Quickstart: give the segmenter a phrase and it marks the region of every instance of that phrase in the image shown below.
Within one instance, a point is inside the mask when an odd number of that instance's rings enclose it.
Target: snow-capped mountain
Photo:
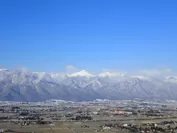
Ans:
[[[87,71],[83,70],[79,72],[71,74],[57,73],[35,72],[31,72],[15,70],[0,69],[0,100],[28,101],[39,101],[43,100],[56,99],[78,101],[85,101],[99,99],[124,99],[141,98],[148,99],[152,98],[165,99],[173,99],[177,100],[177,78],[174,76],[170,76],[162,78],[156,78],[141,76],[134,76],[128,75],[124,73],[119,73],[107,72],[99,74],[91,74]]]
[[[168,82],[177,83],[177,77],[171,76],[170,77],[166,77],[166,80],[164,81]]]
[[[93,77],[95,76],[91,74],[85,70],[82,70],[82,71],[75,73],[71,74],[70,77]]]

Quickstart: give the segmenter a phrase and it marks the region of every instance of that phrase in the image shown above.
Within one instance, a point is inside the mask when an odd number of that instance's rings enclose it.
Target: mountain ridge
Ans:
[[[97,99],[123,100],[128,100],[134,98],[141,98],[148,99],[155,98],[162,99],[177,100],[177,86],[176,77],[170,76],[162,78],[155,78],[139,76],[130,76],[126,74],[116,73],[107,73],[95,75],[91,74],[85,70],[83,71],[72,74],[47,73],[45,72],[27,72],[14,70],[0,69],[0,100],[15,101],[41,101],[53,99],[56,99],[72,101],[91,101]]]

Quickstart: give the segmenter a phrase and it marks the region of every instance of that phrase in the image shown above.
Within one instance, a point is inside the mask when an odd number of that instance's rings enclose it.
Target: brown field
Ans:
[[[9,122],[1,122],[0,124],[0,128],[3,129],[10,129],[18,133],[24,132],[25,133],[33,133],[31,132],[40,133],[94,133],[95,131],[95,129],[99,129],[99,126],[105,124],[105,123],[109,123],[111,121],[89,121],[85,122],[58,122],[50,125],[48,124],[40,125],[36,124],[32,124],[28,126],[25,126],[21,127],[20,125]],[[145,123],[157,123],[163,121],[170,121],[172,120],[177,121],[177,119],[158,119],[152,120],[148,119],[150,120],[136,120],[134,121],[132,122],[138,124]],[[105,130],[104,133],[112,133],[114,132],[119,133],[123,133],[119,131],[115,129],[116,130],[112,129],[114,130]],[[125,121],[116,121],[118,122],[129,123],[131,123],[132,121],[127,121],[125,118]],[[88,128],[81,128],[82,125],[87,125],[90,127]],[[117,123],[115,121],[111,123]]]

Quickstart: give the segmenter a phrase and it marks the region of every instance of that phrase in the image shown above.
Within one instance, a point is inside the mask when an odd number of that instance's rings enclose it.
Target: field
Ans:
[[[2,129],[11,129],[12,131],[19,132],[24,132],[28,133],[28,132],[45,133],[83,133],[83,132],[87,133],[91,133],[95,132],[94,129],[97,129],[100,123],[94,122],[87,122],[89,123],[81,122],[59,122],[55,124],[50,124],[38,125],[38,124],[26,126],[21,127],[20,125],[12,123],[7,122],[5,123],[0,123],[1,130]],[[84,124],[90,125],[90,127],[88,128],[82,128],[80,127]],[[112,133],[109,131],[105,131],[105,133]]]
[[[103,132],[103,131],[98,130],[100,129],[100,125],[103,125],[110,122],[110,121],[88,121],[84,122],[57,122],[53,124],[33,124],[26,126],[21,126],[18,124],[17,124],[10,122],[1,122],[0,124],[0,128],[3,129],[10,129],[12,130],[8,132],[10,132],[15,131],[13,132],[22,133],[33,133],[31,132],[40,133],[90,133],[99,132]],[[162,119],[152,120],[148,119],[150,120],[144,120],[128,121],[126,120],[121,122],[126,123],[132,123],[132,122],[136,124],[149,123],[157,123],[165,120],[168,121],[172,121],[170,120],[177,121],[177,119]],[[110,130],[104,130],[104,132],[105,133],[114,133],[112,132],[121,133],[128,133],[125,131],[121,131],[117,129],[112,129]],[[119,122],[121,121],[114,121],[110,123],[114,123]],[[90,127],[83,127],[81,126],[86,125]]]

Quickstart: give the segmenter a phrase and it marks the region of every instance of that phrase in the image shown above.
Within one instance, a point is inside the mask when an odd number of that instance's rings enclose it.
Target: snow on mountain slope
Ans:
[[[167,78],[166,76],[165,82],[176,83],[177,83],[177,77],[175,76],[168,76]]]
[[[148,99],[152,98],[167,99],[173,99],[177,100],[177,78],[174,76],[170,76],[162,78],[156,78],[140,76],[129,76],[126,74],[116,73],[112,73],[108,72],[97,75],[93,75],[88,72],[84,70],[70,75],[57,73],[33,72],[27,72],[11,70],[6,70],[4,69],[0,71],[0,100],[28,101],[37,101],[53,99],[57,99],[79,101],[85,101],[99,99],[122,99],[143,98]]]
[[[130,76],[132,77],[141,79],[145,80],[149,80],[149,78],[145,76]]]
[[[95,76],[89,73],[85,70],[82,70],[82,71],[75,73],[71,74],[70,77],[93,77]]]
[[[92,88],[94,90],[98,90],[104,86],[104,84],[102,84],[98,79],[94,79],[96,80],[91,81],[84,87],[85,89]]]

